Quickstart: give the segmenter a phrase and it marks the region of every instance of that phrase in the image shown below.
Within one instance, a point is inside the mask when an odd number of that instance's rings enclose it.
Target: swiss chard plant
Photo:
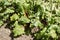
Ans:
[[[11,30],[16,38],[16,36],[22,35],[27,33],[27,34],[33,34],[36,40],[58,40],[58,38],[60,37],[60,0],[0,0],[0,26],[2,26],[4,23],[9,23],[7,24],[10,28],[14,28]],[[31,30],[32,28],[37,27],[39,28],[39,31],[38,32],[32,33]],[[8,22],[9,21],[9,22]],[[8,24],[9,24],[9,25]]]

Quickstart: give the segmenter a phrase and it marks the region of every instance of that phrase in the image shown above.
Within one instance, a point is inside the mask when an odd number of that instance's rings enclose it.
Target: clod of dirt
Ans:
[[[5,26],[6,24],[0,28],[0,40],[11,40],[10,36],[9,36],[11,32],[10,31],[10,30],[5,28]]]
[[[38,27],[34,27],[31,31],[33,33],[37,32],[38,30],[39,32],[39,28]]]
[[[14,40],[33,40],[33,37],[30,35],[23,35],[17,38],[14,38]]]

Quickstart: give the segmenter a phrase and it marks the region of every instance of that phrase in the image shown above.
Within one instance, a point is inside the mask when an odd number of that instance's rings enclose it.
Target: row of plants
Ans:
[[[58,40],[58,39],[60,36],[60,0],[0,0],[0,26],[1,26],[6,23],[7,23],[8,27],[11,29],[13,30],[11,30],[14,35],[14,37],[25,34],[29,34],[34,35],[32,36],[36,39],[34,40]],[[37,32],[33,33],[30,31],[35,27],[39,28],[39,30]]]

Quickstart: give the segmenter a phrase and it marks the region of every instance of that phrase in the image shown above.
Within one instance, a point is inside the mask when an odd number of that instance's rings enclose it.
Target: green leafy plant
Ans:
[[[0,26],[1,26],[5,23],[7,23],[8,24],[7,20],[8,21],[10,22],[8,23],[12,25],[11,26],[9,25],[13,30],[11,30],[14,34],[15,37],[21,35],[26,34],[26,31],[28,31],[27,34],[33,34],[35,38],[37,40],[52,40],[50,39],[54,40],[58,40],[58,39],[60,36],[59,37],[60,33],[60,0],[0,0]],[[38,27],[39,29],[40,30],[34,33],[34,35],[31,31],[31,29],[35,28],[33,27]],[[11,27],[12,26],[14,27]],[[26,27],[27,27],[27,28],[26,29]]]

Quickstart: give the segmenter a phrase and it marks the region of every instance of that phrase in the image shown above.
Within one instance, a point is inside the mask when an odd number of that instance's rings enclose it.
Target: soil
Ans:
[[[9,29],[5,29],[5,26],[6,24],[0,28],[0,40],[11,40],[11,36],[10,38],[9,36],[11,32]]]
[[[30,35],[26,36],[28,35],[23,35],[17,38],[14,38],[14,40],[33,40],[32,36]]]

